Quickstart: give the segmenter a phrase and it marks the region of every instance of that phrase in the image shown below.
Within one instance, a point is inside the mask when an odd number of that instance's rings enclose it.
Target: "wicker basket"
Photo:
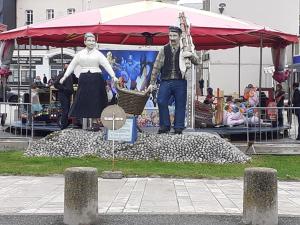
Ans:
[[[144,109],[146,103],[149,97],[149,92],[144,92],[129,90],[126,88],[122,88],[118,85],[116,86],[118,93],[119,97],[118,98],[118,105],[123,108],[126,113],[136,115],[141,115]]]

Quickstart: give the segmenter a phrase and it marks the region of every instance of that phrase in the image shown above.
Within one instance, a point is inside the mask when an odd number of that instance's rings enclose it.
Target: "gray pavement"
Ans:
[[[242,217],[237,215],[218,215],[196,214],[100,214],[97,221],[95,225],[162,225],[245,225],[242,221]],[[63,215],[36,215],[38,214],[31,215],[25,214],[27,215],[8,215],[0,216],[0,224],[3,225],[64,225],[63,220]],[[279,221],[278,225],[300,225],[300,217],[295,217],[279,216]]]
[[[243,180],[218,180],[196,179],[176,179],[154,178],[126,178],[118,180],[109,180],[99,178],[99,213],[104,215],[117,214],[190,214],[209,214],[238,215],[242,214]],[[16,176],[0,176],[0,218],[9,214],[15,215],[48,214],[62,214],[64,205],[64,176],[42,177]],[[300,216],[300,182],[279,182],[279,215]]]
[[[274,155],[300,155],[300,141],[296,141],[292,139],[279,139],[281,140],[271,142],[259,143],[257,143],[253,144],[253,149],[251,146],[248,150],[248,144],[246,143],[240,143],[235,142],[231,143],[233,144],[243,152],[252,155],[253,154]],[[254,152],[255,149],[255,154]]]

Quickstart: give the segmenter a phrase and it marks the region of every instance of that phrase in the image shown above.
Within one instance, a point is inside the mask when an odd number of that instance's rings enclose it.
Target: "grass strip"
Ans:
[[[173,177],[190,178],[218,178],[223,179],[242,178],[245,168],[252,167],[267,167],[276,169],[278,172],[278,178],[281,180],[300,180],[300,156],[282,156],[262,155],[252,156],[252,161],[245,164],[222,164],[224,165],[208,163],[173,163],[156,161],[126,160],[117,160],[115,167],[116,170],[121,170],[127,176],[137,176],[141,177],[150,176]],[[99,174],[106,170],[111,170],[112,164],[111,160],[102,159],[95,156],[90,156],[78,158],[50,157],[24,157],[22,151],[7,151],[3,152],[0,152],[0,175],[23,175],[44,176],[58,174],[63,174],[64,170],[69,167],[97,167]]]

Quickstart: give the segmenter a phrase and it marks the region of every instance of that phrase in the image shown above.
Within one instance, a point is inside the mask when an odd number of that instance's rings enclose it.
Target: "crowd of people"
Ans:
[[[282,84],[278,83],[276,86],[274,94],[271,90],[268,97],[266,95],[262,90],[260,99],[258,95],[259,92],[255,86],[251,84],[247,85],[244,90],[244,94],[242,98],[234,99],[233,96],[228,96],[224,102],[222,107],[223,113],[222,124],[230,126],[252,124],[264,123],[264,118],[267,121],[271,122],[271,125],[277,127],[284,127],[284,107],[295,107],[292,111],[297,118],[298,124],[297,140],[300,140],[300,109],[296,109],[300,106],[300,92],[299,83],[293,83],[293,91],[292,102],[285,101],[286,92],[285,91]],[[216,98],[213,93],[213,89],[209,87],[207,90],[207,94],[203,103],[209,105],[213,107],[216,103]]]
[[[43,79],[40,78],[42,77],[38,75],[34,78],[33,83],[34,84],[35,84],[38,88],[49,87],[54,84],[52,83],[54,82],[52,78],[51,77],[48,81],[46,74],[43,74]]]

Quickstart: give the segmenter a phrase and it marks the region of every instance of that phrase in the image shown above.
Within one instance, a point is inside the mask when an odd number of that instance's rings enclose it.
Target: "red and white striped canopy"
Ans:
[[[103,43],[118,44],[141,45],[149,44],[147,36],[152,37],[151,42],[152,45],[165,45],[168,41],[168,26],[178,24],[179,12],[184,12],[191,24],[191,32],[196,49],[222,49],[231,48],[237,46],[252,46],[256,47],[260,46],[260,41],[262,36],[264,47],[285,46],[299,41],[296,35],[288,34],[263,26],[255,24],[234,18],[206,11],[170,4],[148,1],[142,1],[140,2],[132,3],[97,9],[74,14],[61,18],[17,28],[0,34],[0,40],[17,39],[19,44],[27,44],[30,36],[32,40],[32,44],[62,47],[83,46],[83,34],[87,32],[94,32],[98,37],[98,42]]]

